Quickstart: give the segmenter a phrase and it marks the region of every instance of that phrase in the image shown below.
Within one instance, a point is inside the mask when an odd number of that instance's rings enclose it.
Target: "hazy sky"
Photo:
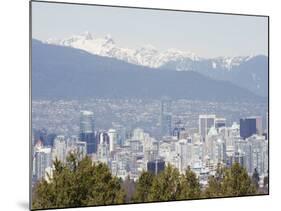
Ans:
[[[110,34],[113,38],[118,46],[122,47],[135,48],[145,45],[150,44],[161,50],[171,48],[175,48],[186,51],[193,52],[199,56],[205,57],[228,56],[245,56],[255,54],[262,54],[267,55],[268,42],[267,21],[266,17],[243,16],[214,14],[183,12],[167,11],[136,9],[106,7],[49,3],[32,2],[32,37],[42,40],[50,38],[65,38],[75,34],[80,34],[86,31],[90,32],[97,37],[101,37]]]

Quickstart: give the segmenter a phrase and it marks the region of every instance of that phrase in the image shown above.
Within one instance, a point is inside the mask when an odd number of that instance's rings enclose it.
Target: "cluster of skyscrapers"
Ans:
[[[262,121],[262,117],[258,116],[240,119],[239,124],[234,122],[227,127],[225,118],[219,118],[213,114],[209,114],[199,115],[198,122],[198,129],[192,132],[183,126],[180,121],[173,123],[172,119],[171,104],[170,100],[166,99],[161,102],[161,108],[160,121],[161,137],[154,137],[140,128],[136,128],[130,131],[126,131],[126,128],[120,127],[102,131],[95,129],[95,117],[92,111],[81,111],[80,116],[80,130],[79,134],[72,136],[54,135],[50,137],[43,131],[33,134],[33,178],[34,182],[43,178],[47,179],[46,175],[52,175],[53,161],[55,159],[65,162],[68,154],[76,152],[80,160],[87,155],[90,156],[93,162],[102,162],[107,164],[111,170],[112,174],[123,179],[130,178],[136,180],[140,175],[142,171],[149,171],[156,174],[162,171],[168,163],[178,168],[182,173],[189,167],[196,173],[202,185],[206,185],[209,176],[215,174],[218,165],[230,167],[236,162],[245,167],[250,175],[256,170],[262,178],[268,174],[268,134],[267,125],[263,128]]]

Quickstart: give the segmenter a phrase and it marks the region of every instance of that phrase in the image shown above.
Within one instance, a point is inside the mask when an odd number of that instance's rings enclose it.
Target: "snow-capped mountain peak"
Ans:
[[[114,40],[110,34],[108,34],[102,38],[95,37],[92,33],[87,31],[79,35],[74,35],[65,39],[57,40],[59,39],[49,39],[44,43],[66,46],[81,49],[89,52],[96,55],[105,56],[123,60],[130,63],[156,68],[160,67],[164,65],[170,61],[174,61],[186,59],[194,60],[195,61],[199,59],[194,53],[185,52],[177,49],[169,49],[164,51],[160,51],[156,48],[150,44],[148,44],[136,49],[125,48],[117,46]]]
[[[114,44],[115,46],[115,42],[110,34],[107,34],[104,38],[104,39],[107,44],[111,43],[109,44]]]
[[[65,39],[49,39],[44,43],[66,46],[84,50],[88,52],[96,55],[109,57],[114,58],[128,62],[134,64],[146,66],[153,68],[157,68],[162,67],[171,68],[179,71],[194,70],[197,63],[201,61],[209,61],[211,69],[223,69],[229,71],[234,67],[239,65],[243,62],[252,58],[250,57],[220,57],[212,59],[208,59],[202,58],[198,56],[191,52],[184,51],[177,49],[173,48],[161,51],[149,44],[143,46],[135,49],[126,48],[117,46],[114,40],[110,34],[100,38],[95,36],[91,32],[86,31],[79,35],[74,35]]]
[[[82,33],[82,36],[84,36],[84,39],[87,40],[93,40],[93,36],[92,35],[89,31],[84,31],[86,32]]]

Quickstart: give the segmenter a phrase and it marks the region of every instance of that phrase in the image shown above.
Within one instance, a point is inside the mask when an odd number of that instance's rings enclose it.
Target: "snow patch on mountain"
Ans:
[[[212,68],[215,69],[216,69],[217,66],[216,62],[212,62]]]
[[[71,47],[83,50],[96,55],[109,57],[118,59],[130,63],[149,67],[153,68],[157,68],[165,66],[181,71],[194,70],[194,64],[201,61],[211,61],[211,68],[216,69],[220,68],[229,71],[234,67],[240,65],[244,61],[250,60],[250,57],[220,57],[212,59],[206,59],[198,56],[191,52],[182,51],[177,49],[169,49],[162,51],[157,50],[154,46],[150,45],[146,45],[142,47],[135,49],[125,48],[117,46],[113,38],[109,34],[102,38],[96,37],[87,31],[79,35],[74,35],[65,39],[49,39],[43,42],[48,44],[52,44]]]

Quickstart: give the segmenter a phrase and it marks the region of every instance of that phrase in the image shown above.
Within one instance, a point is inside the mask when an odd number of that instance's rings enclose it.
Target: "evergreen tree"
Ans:
[[[185,172],[185,174],[181,176],[181,182],[180,189],[181,193],[180,195],[180,199],[196,199],[200,197],[201,193],[201,191],[199,181],[195,173],[193,173],[189,166],[188,168]]]
[[[90,158],[86,157],[79,162],[75,154],[70,154],[67,159],[67,162],[64,164],[57,160],[53,161],[54,168],[52,176],[49,176],[48,180],[43,179],[36,184],[33,193],[32,209],[53,208],[71,207],[96,205],[115,204],[125,203],[125,193],[121,187],[121,180],[112,176],[110,171],[106,165],[101,163],[93,164]]]
[[[138,202],[163,201],[186,199],[195,199],[205,197],[213,197],[234,196],[251,195],[257,193],[257,183],[260,179],[256,169],[251,179],[248,175],[247,171],[236,162],[231,168],[223,168],[219,164],[215,176],[209,176],[208,185],[202,194],[199,180],[194,172],[189,168],[185,171],[185,174],[180,174],[177,168],[172,167],[169,163],[161,173],[154,175],[148,172],[142,172],[136,184],[128,178],[124,182],[116,177],[112,176],[108,166],[102,163],[93,163],[88,156],[79,161],[76,154],[70,154],[67,159],[66,163],[62,163],[56,159],[53,163],[54,170],[47,180],[43,179],[36,184],[33,190],[33,194],[32,209],[86,206],[115,204],[119,204],[133,201]],[[267,185],[267,179],[265,177],[265,185]]]
[[[136,186],[136,190],[133,199],[134,202],[148,202],[148,196],[150,193],[152,185],[154,179],[154,175],[152,173],[143,171],[140,176],[138,180],[137,181]]]
[[[208,185],[205,190],[204,193],[204,197],[210,198],[213,197],[218,197],[222,196],[222,182],[225,170],[224,167],[223,169],[219,163],[216,170],[216,174],[214,176],[210,176],[208,180]]]
[[[89,182],[91,186],[90,193],[89,192],[86,196],[86,200],[84,202],[88,205],[100,205],[117,204],[124,203],[125,201],[125,194],[121,187],[121,179],[115,178],[117,177],[112,177],[111,173],[109,169],[105,164],[100,163],[98,164],[94,164],[94,168],[90,169],[90,173]],[[81,171],[82,174],[80,175],[81,179],[79,180],[84,180],[84,176],[85,174]]]
[[[168,166],[160,173],[156,176],[155,177],[152,183],[151,191],[149,192],[148,197],[148,201],[163,201],[176,200],[180,198],[180,175],[179,170],[175,168],[168,164]]]
[[[238,163],[236,163],[229,169],[225,169],[224,178],[223,176],[222,185],[222,196],[236,196],[251,195],[257,193],[256,187],[252,184],[251,178],[249,177],[247,172],[245,168],[241,167]]]

